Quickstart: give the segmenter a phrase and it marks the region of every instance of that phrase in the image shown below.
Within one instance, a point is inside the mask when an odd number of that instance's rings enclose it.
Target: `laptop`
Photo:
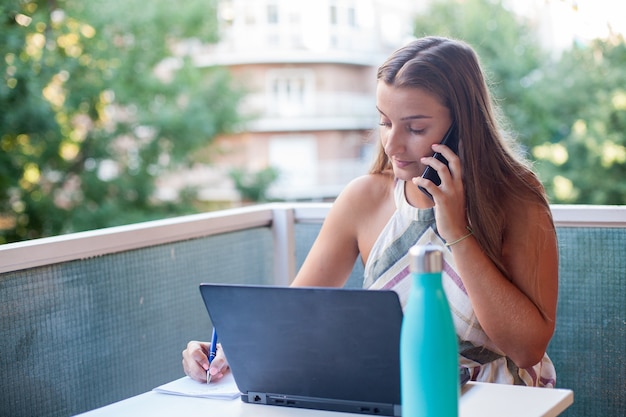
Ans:
[[[200,291],[212,322],[218,334],[243,401],[250,403],[391,416],[401,416],[400,389],[399,343],[402,320],[402,309],[397,295],[394,291],[333,288],[302,288],[223,284],[200,284]]]

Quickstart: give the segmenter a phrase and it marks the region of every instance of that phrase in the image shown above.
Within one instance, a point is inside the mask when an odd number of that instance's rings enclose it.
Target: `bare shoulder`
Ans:
[[[530,199],[526,201],[507,204],[506,222],[503,246],[503,254],[508,263],[517,264],[518,269],[523,270],[531,264],[539,265],[550,260],[550,264],[557,263],[557,247],[556,232],[549,205],[538,199]],[[535,258],[535,262],[530,261]]]
[[[375,174],[363,176],[355,179],[348,184],[334,202],[325,219],[319,234],[305,261],[292,285],[305,286],[342,286],[349,275],[359,254],[366,260],[374,240],[383,228],[386,214],[388,219],[389,204],[393,205],[393,199],[389,198],[393,188],[393,177]]]
[[[515,232],[525,234],[524,231],[529,232],[533,230],[533,225],[543,226],[543,229],[552,229],[553,225],[551,211],[547,201],[541,198],[539,194],[543,194],[543,186],[537,177],[530,173],[525,178],[527,183],[537,194],[527,190],[526,196],[512,197],[507,198],[505,205],[507,216],[506,221],[507,225],[507,229],[515,230]]]
[[[370,174],[357,178],[349,183],[336,201],[333,208],[334,213],[332,217],[341,221],[341,225],[336,227],[350,230],[350,234],[354,237],[363,261],[367,260],[371,248],[395,210],[395,204],[393,196],[394,184],[394,176],[385,174]]]
[[[344,191],[348,193],[356,193],[360,195],[370,196],[374,196],[377,198],[388,196],[393,186],[393,176],[386,174],[367,174],[354,179],[345,187]]]
[[[393,201],[392,197],[393,193],[393,176],[384,174],[368,174],[357,178],[351,181],[344,189],[337,199],[334,205],[349,206],[354,213],[360,215],[368,215],[379,210],[383,206]]]
[[[551,212],[549,206],[539,201],[530,201],[521,202],[507,204],[506,228],[513,231],[517,234],[525,234],[532,231],[537,226],[542,226],[541,229],[552,229],[553,225]]]

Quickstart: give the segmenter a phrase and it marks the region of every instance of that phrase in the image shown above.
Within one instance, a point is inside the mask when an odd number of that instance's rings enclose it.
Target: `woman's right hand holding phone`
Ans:
[[[432,196],[436,207],[436,221],[439,233],[447,241],[452,241],[467,233],[467,220],[465,210],[465,200],[460,159],[448,146],[441,144],[433,144],[433,151],[444,156],[448,162],[448,165],[433,157],[424,157],[421,162],[431,167],[437,172],[441,182],[439,186],[427,179],[419,177],[413,178],[413,183],[428,190]]]

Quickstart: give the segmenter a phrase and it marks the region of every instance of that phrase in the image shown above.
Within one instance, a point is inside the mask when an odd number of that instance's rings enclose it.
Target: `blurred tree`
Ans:
[[[626,124],[626,74],[623,70],[626,66],[626,43],[623,36],[614,34],[607,39],[597,39],[587,46],[577,45],[564,53],[558,63],[545,70],[533,89],[537,96],[552,104],[544,109],[560,121],[560,125],[551,126],[552,135],[546,135],[546,142],[533,148],[533,154],[538,162],[537,167],[544,178],[549,179],[545,184],[554,202],[578,204],[626,204]]]
[[[538,31],[531,23],[512,13],[502,0],[441,0],[433,3],[426,12],[415,20],[415,36],[442,35],[464,40],[475,48],[487,73],[491,88],[510,127],[536,164],[536,168],[545,186],[552,203],[609,204],[626,204],[626,147],[626,75],[623,70],[626,63],[626,48],[623,37],[616,36],[584,46],[578,45],[556,57],[541,49],[537,37]]]
[[[233,179],[236,188],[244,201],[251,202],[261,202],[268,201],[268,192],[270,187],[279,177],[279,170],[271,166],[257,171],[250,171],[243,169],[232,169],[229,173],[230,178]]]
[[[0,243],[148,220],[193,211],[190,193],[181,193],[180,201],[162,202],[155,199],[155,179],[165,171],[188,163],[191,151],[207,145],[218,133],[229,131],[237,122],[236,108],[241,94],[232,87],[226,71],[217,68],[199,69],[188,58],[184,47],[215,41],[217,32],[215,2],[210,0],[187,0],[184,7],[167,0],[110,0],[106,2],[84,2],[80,0],[23,0],[0,6],[0,55],[2,60],[0,90]]]
[[[534,96],[529,96],[527,89],[534,79],[536,72],[549,57],[541,48],[537,36],[537,30],[532,25],[507,9],[501,0],[442,0],[434,2],[428,12],[415,19],[414,30],[416,36],[439,35],[464,40],[475,49],[481,61],[493,94],[512,129],[519,137],[520,142],[527,147],[544,141],[543,132],[536,120]]]

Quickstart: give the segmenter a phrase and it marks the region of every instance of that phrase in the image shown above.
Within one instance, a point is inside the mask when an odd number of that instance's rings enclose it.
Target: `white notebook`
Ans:
[[[231,400],[240,396],[240,392],[233,377],[232,372],[228,372],[221,380],[213,381],[210,384],[202,383],[196,381],[187,376],[160,386],[153,389],[153,391],[166,394],[217,399],[222,399]]]

